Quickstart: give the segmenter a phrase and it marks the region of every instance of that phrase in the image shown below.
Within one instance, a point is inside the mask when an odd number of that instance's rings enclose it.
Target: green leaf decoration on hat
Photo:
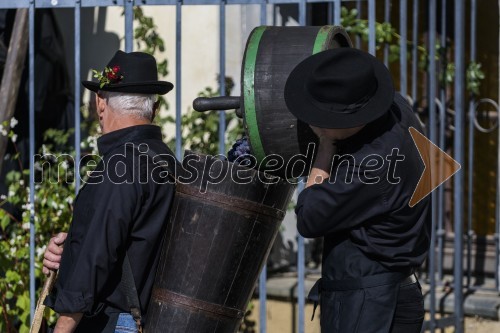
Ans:
[[[111,67],[105,67],[103,71],[101,72],[96,71],[98,70],[92,70],[94,74],[93,78],[94,77],[97,78],[100,84],[100,88],[102,88],[107,85],[111,84],[115,84],[119,83],[123,80],[124,76],[120,72],[120,66],[115,66]]]

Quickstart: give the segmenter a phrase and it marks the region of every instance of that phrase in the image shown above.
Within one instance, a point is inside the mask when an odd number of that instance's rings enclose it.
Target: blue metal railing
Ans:
[[[267,24],[267,5],[294,4],[298,7],[298,23],[306,26],[308,5],[318,0],[97,0],[1,0],[0,8],[29,8],[29,148],[31,157],[35,155],[35,51],[34,47],[35,25],[35,8],[74,8],[74,41],[75,64],[74,80],[75,88],[75,160],[80,161],[80,107],[81,8],[119,6],[124,7],[125,49],[128,53],[133,50],[133,5],[165,5],[176,6],[175,37],[176,68],[175,72],[176,130],[176,155],[180,160],[182,152],[181,104],[182,82],[182,7],[192,5],[208,5],[219,6],[220,21],[219,30],[219,83],[221,95],[225,95],[226,51],[226,6],[231,5],[261,5],[261,24]],[[448,106],[446,89],[439,83],[437,74],[447,69],[436,62],[437,24],[436,7],[439,1],[442,7],[440,45],[446,46],[446,6],[447,0],[427,0],[425,4],[429,14],[429,27],[419,27],[419,0],[413,0],[410,5],[407,0],[399,0],[399,20],[401,37],[400,50],[400,92],[419,106],[419,100],[426,99],[429,110],[428,132],[431,140],[445,150],[446,112]],[[429,254],[430,301],[430,319],[426,326],[432,330],[448,325],[454,325],[457,332],[462,332],[464,315],[462,286],[463,268],[463,244],[464,170],[454,176],[453,210],[455,239],[454,264],[454,285],[455,307],[453,316],[437,320],[436,315],[436,287],[443,279],[443,258],[445,237],[444,226],[444,190],[441,186],[432,197],[433,219],[432,249]],[[455,33],[454,132],[453,136],[454,158],[464,166],[466,113],[465,90],[465,0],[456,0],[455,5]],[[329,16],[335,25],[341,22],[341,5],[348,5],[357,7],[359,19],[367,15],[369,31],[367,47],[370,54],[376,54],[376,8],[382,4],[384,8],[384,19],[387,23],[391,17],[391,7],[396,1],[385,0],[377,2],[373,0],[352,1],[330,0],[331,12]],[[471,287],[472,219],[472,202],[474,142],[475,129],[473,121],[478,103],[472,97],[468,104],[469,116],[468,133],[469,159],[467,234],[466,260],[467,276],[467,287]],[[34,164],[30,161],[30,288],[31,311],[33,315],[35,302],[35,211]],[[304,239],[298,235],[297,271],[298,287],[298,332],[304,332],[305,320],[305,256]],[[419,29],[428,29],[429,68],[427,73],[425,94],[419,87],[419,75],[417,70]],[[495,249],[496,253],[495,288],[500,291],[499,279],[500,269],[500,239],[500,180],[498,184],[495,231]],[[260,315],[260,332],[267,332],[266,310],[266,287],[267,273],[265,266],[259,279]],[[476,43],[477,0],[471,0],[470,25],[470,57],[473,62],[477,57]],[[220,111],[219,152],[225,154],[225,113]],[[409,58],[407,48],[409,16],[412,17],[412,44]],[[408,61],[411,61],[411,96],[408,96]],[[382,50],[384,63],[389,64],[389,48],[385,45]],[[355,37],[355,46],[362,47],[362,39]],[[75,177],[78,190],[80,178]],[[414,11],[410,16],[408,10]],[[498,171],[500,175],[500,161]]]
[[[29,137],[29,147],[30,157],[35,155],[35,89],[35,66],[34,58],[35,54],[35,43],[34,26],[35,12],[34,1],[29,2]],[[30,239],[30,307],[31,319],[33,319],[35,308],[35,269],[34,265],[35,255],[35,236],[36,232],[35,225],[35,204],[34,165],[34,161],[30,158]]]
[[[438,224],[436,232],[436,236],[438,240],[438,256],[437,260],[438,266],[438,277],[441,281],[443,278],[443,263],[444,255],[443,257],[445,235],[444,224],[444,209],[440,209],[438,212]],[[446,112],[447,104],[446,89],[444,85],[441,85],[440,90],[440,102],[441,106],[440,111],[439,142],[439,147],[445,151],[445,140]],[[441,45],[446,45],[446,11],[443,9],[441,17]],[[438,207],[444,207],[444,186],[440,186],[437,191],[438,197]],[[446,0],[442,0],[442,8],[446,8]],[[444,166],[441,166],[440,171],[441,173]],[[445,66],[447,65],[442,63],[441,66]],[[445,68],[441,68],[442,71]]]
[[[226,61],[226,0],[221,0],[219,7],[219,41],[219,84],[220,96],[226,96],[226,91],[225,77],[226,69],[225,67]],[[224,156],[226,151],[225,146],[225,133],[226,129],[225,124],[225,111],[219,111],[219,153]]]
[[[181,106],[181,99],[182,75],[181,76],[182,61],[182,0],[178,0],[176,4],[176,77],[176,82],[177,88],[175,92],[176,96],[176,108],[175,112],[176,116],[176,155],[177,159],[181,160],[182,156],[182,139],[181,116],[182,111]]]
[[[75,1],[74,16],[74,49],[75,55],[74,63],[75,61],[74,77],[75,75],[74,84],[74,98],[75,136],[74,142],[75,150],[75,161],[77,161],[78,173],[75,177],[75,192],[77,193],[80,187],[80,181],[79,172],[81,152],[80,146],[81,140],[81,131],[76,129],[80,129],[80,107],[81,101],[80,97],[81,89],[80,61],[81,55],[80,49],[81,45],[81,0]]]
[[[407,39],[408,41],[407,34],[407,0],[400,0],[400,37],[401,35],[400,42],[400,92],[403,97],[407,98],[407,65],[408,61],[407,56]]]
[[[467,239],[466,262],[466,269],[467,273],[466,284],[467,288],[471,288],[472,282],[472,249],[473,227],[473,200],[472,193],[470,190],[469,193],[467,203],[468,210],[467,219],[467,231],[466,235]],[[475,109],[474,111],[475,99],[473,94],[469,100],[468,115],[469,124],[468,129],[468,143],[469,147],[474,147],[474,127]],[[468,188],[473,189],[474,163],[474,150],[469,148],[468,161]],[[476,25],[476,1],[472,0],[471,3],[470,15],[471,29],[471,33],[473,33]],[[476,61],[476,38],[475,34],[470,36],[470,49],[471,53],[470,57],[471,61]]]
[[[455,114],[454,125],[455,129],[454,142],[454,158],[459,164],[463,165],[464,161],[464,138],[463,131],[464,127],[465,105],[464,95],[465,87],[465,65],[464,61],[465,47],[465,26],[463,23],[465,19],[465,0],[455,0],[455,79],[454,92]],[[464,197],[463,193],[464,177],[464,171],[460,170],[454,177],[454,230],[455,234],[454,271],[454,290],[456,302],[454,307],[455,323],[455,332],[460,333],[464,331],[464,309],[461,301],[463,298],[462,282],[463,272],[463,263],[462,259],[463,251],[463,211]]]
[[[429,68],[428,72],[429,78],[429,119],[428,130],[429,139],[433,142],[435,142],[436,134],[436,90],[437,86],[436,77],[436,47],[436,26],[437,22],[436,13],[436,0],[429,0],[429,7]],[[429,265],[430,287],[433,291],[436,287],[435,262],[436,253],[435,248],[435,231],[431,235],[431,247],[429,255]],[[436,326],[436,297],[435,293],[431,293],[430,298],[430,329],[433,333]],[[432,195],[431,201],[432,211],[432,230],[435,230],[436,226],[435,211],[436,213],[436,196]]]

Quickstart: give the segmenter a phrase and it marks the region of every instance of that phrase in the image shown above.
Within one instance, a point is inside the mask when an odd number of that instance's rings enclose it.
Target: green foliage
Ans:
[[[390,23],[386,22],[375,22],[375,28],[376,50],[381,50],[383,47],[388,46],[389,54],[388,59],[390,63],[400,60],[401,37]],[[358,13],[357,9],[348,9],[342,6],[341,13],[341,24],[345,29],[349,33],[360,36],[363,41],[368,43],[369,33],[368,20],[358,18]],[[435,60],[440,62],[445,69],[440,73],[440,84],[444,86],[453,82],[455,73],[455,64],[446,60],[449,45],[436,44],[436,56]],[[484,74],[481,70],[481,63],[470,62],[466,71],[466,86],[468,91],[473,94],[479,94],[480,83],[484,78]],[[427,49],[422,46],[418,45],[418,41],[412,41],[406,40],[404,43],[408,49],[408,57],[410,57],[411,49],[417,42],[418,62],[418,68],[426,72],[430,61]]]
[[[138,51],[144,52],[155,56],[157,52],[161,53],[165,53],[165,43],[157,31],[157,27],[154,23],[153,18],[145,15],[141,7],[134,7],[134,20],[136,21],[137,25],[134,31],[134,38],[136,43],[136,47]],[[159,77],[164,77],[168,75],[168,62],[166,59],[157,63],[157,66]],[[160,106],[162,105],[168,110],[168,104],[163,96],[159,96]]]
[[[252,302],[249,302],[248,306],[247,304],[247,309],[244,316],[239,328],[238,333],[254,333],[256,332],[255,325],[256,327],[256,323],[255,321],[250,319],[251,315],[254,310],[254,306]]]
[[[29,170],[12,171],[7,174],[6,181],[8,188],[8,196],[0,200],[0,319],[0,332],[29,332],[30,321],[29,276],[29,257],[30,229],[33,225],[36,231],[35,240],[36,247],[35,274],[38,283],[42,285],[44,278],[41,272],[41,265],[46,245],[53,234],[62,231],[66,231],[71,220],[73,202],[75,194],[74,181],[74,162],[67,144],[71,132],[64,132],[56,130],[48,130],[45,134],[45,143],[39,153],[44,156],[35,162],[36,177],[34,209],[36,213],[32,221],[30,211],[32,206],[29,197]],[[46,317],[50,322],[56,320],[53,313]]]
[[[484,73],[481,69],[481,63],[471,62],[468,67],[466,71],[467,86],[467,90],[476,95],[480,94],[479,93],[480,83],[485,77]]]
[[[380,50],[387,45],[389,52],[389,62],[393,62],[398,61],[400,57],[401,41],[401,36],[398,34],[396,29],[388,22],[375,22],[375,32],[376,50]],[[342,16],[341,23],[348,33],[359,35],[364,42],[368,42],[369,36],[369,31],[368,20],[358,18],[358,13],[357,9],[348,10],[346,7],[342,7]],[[417,45],[417,52],[418,50],[420,68],[425,70],[427,61],[427,51],[424,47]],[[416,41],[410,41],[406,40],[406,48],[411,49]],[[410,52],[408,52],[408,57],[410,56]]]

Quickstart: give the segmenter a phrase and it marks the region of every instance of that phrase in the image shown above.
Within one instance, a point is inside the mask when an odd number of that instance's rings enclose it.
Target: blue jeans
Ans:
[[[136,333],[138,332],[136,323],[130,313],[120,313],[117,322],[115,330],[115,333]]]

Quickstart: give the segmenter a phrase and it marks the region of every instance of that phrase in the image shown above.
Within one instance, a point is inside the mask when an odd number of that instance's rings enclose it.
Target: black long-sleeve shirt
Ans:
[[[147,307],[160,254],[160,245],[174,193],[174,186],[171,178],[165,179],[166,173],[158,164],[145,154],[140,154],[147,148],[156,154],[173,154],[163,142],[160,128],[152,125],[139,125],[111,132],[98,139],[98,147],[102,158],[86,184],[82,187],[75,201],[72,223],[66,239],[55,292],[46,302],[58,313],[91,313],[100,303],[118,312],[129,312],[125,296],[117,286],[121,279],[122,262],[126,251],[129,258],[143,313]]]
[[[299,195],[296,210],[298,220],[297,225],[300,234],[309,238],[324,237],[323,276],[335,280],[365,276],[390,271],[409,271],[422,264],[429,250],[430,218],[429,196],[411,208],[407,205],[425,168],[408,130],[410,126],[422,131],[420,124],[406,101],[398,93],[395,102],[387,114],[366,126],[355,135],[338,143],[337,155],[343,157],[336,160],[329,181],[308,187]]]

